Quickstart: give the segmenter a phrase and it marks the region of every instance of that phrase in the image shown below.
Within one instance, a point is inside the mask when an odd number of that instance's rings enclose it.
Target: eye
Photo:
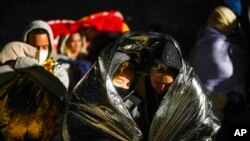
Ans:
[[[42,46],[43,51],[44,50],[46,50],[50,47],[46,46]]]
[[[131,85],[131,83],[127,83],[127,86],[130,87]]]
[[[117,81],[116,82],[120,84],[124,82],[123,81],[122,79],[117,79]]]

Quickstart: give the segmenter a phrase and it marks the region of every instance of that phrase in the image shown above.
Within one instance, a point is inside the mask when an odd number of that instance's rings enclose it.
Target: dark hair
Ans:
[[[49,36],[47,31],[45,29],[39,28],[38,28],[31,30],[27,35],[27,43],[30,43],[30,40],[33,35],[38,34],[47,34]]]
[[[69,44],[73,34],[79,34],[82,40],[83,37],[86,36],[83,34],[84,33],[79,30],[72,33],[69,35],[69,38],[67,39],[67,41],[66,41],[66,45],[68,45]],[[83,41],[82,41],[83,42]],[[83,44],[84,44],[84,43]]]
[[[178,70],[172,67],[165,64],[153,64],[150,68],[149,72],[150,74],[154,73],[163,74],[169,74],[174,76],[175,78],[178,74]]]
[[[121,71],[119,72],[122,73],[124,72],[122,71],[129,70],[134,72],[135,67],[133,62],[129,60],[122,62],[118,68],[117,71]]]

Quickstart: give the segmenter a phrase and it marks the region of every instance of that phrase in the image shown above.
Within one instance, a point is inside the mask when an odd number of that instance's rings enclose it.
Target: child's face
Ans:
[[[134,79],[134,75],[133,71],[126,69],[125,70],[121,72],[121,71],[116,72],[112,80],[113,85],[116,85],[114,86],[119,87],[125,89],[129,89],[129,88],[132,83]]]

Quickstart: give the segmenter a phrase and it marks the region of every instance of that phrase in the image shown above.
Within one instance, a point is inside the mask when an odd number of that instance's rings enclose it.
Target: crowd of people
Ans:
[[[188,58],[183,58],[180,45],[170,34],[148,31],[130,31],[128,27],[120,32],[110,31],[101,31],[95,26],[90,26],[91,22],[86,17],[80,21],[84,26],[67,33],[58,35],[49,22],[41,20],[33,20],[24,31],[22,41],[13,41],[6,44],[0,52],[0,140],[80,141],[84,139],[97,140],[95,141],[112,140],[158,141],[165,140],[227,140],[227,129],[230,124],[248,124],[249,110],[249,65],[248,54],[250,21],[243,20],[242,11],[238,1],[234,3],[230,0],[225,0],[224,4],[214,8],[208,18],[206,24],[199,32]],[[55,47],[55,34],[58,40]],[[124,27],[124,22],[119,28]]]

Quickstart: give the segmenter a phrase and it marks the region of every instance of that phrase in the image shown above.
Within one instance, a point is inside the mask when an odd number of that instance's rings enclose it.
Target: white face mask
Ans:
[[[39,64],[43,64],[46,59],[47,59],[48,55],[48,51],[46,50],[38,50],[36,53],[36,59],[37,59]]]

